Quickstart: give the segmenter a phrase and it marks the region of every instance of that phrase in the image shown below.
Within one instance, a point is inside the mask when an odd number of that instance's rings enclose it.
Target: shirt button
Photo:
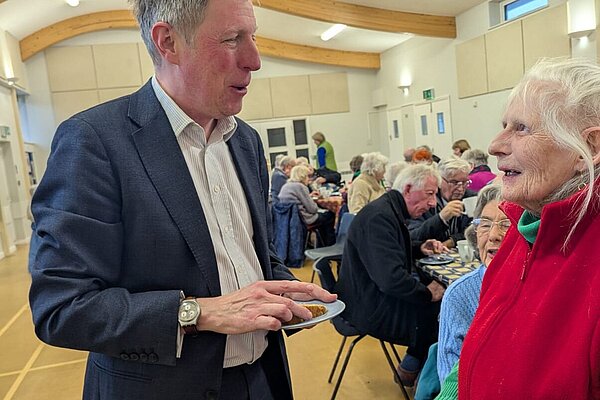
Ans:
[[[214,187],[214,191],[215,193],[219,193],[221,190],[220,186],[218,185]]]

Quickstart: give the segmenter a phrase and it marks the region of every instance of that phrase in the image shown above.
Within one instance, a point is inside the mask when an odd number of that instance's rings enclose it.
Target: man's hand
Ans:
[[[453,217],[460,216],[463,212],[464,206],[461,200],[453,200],[448,202],[444,208],[440,212],[440,216],[446,223]]]
[[[198,330],[211,331],[226,334],[237,334],[251,332],[257,330],[277,330],[281,328],[283,322],[290,321],[294,314],[307,321],[313,317],[309,310],[294,302],[294,300],[320,300],[324,302],[332,302],[337,299],[337,295],[331,293],[314,284],[295,281],[258,281],[251,285],[229,294],[217,297],[196,299],[202,310],[198,323]]]
[[[430,255],[444,253],[448,253],[449,249],[441,242],[433,239],[429,239],[421,244],[420,249],[423,254],[428,256]]]
[[[441,284],[436,281],[432,281],[427,287],[432,294],[432,302],[436,302],[441,300],[445,291],[445,289]]]

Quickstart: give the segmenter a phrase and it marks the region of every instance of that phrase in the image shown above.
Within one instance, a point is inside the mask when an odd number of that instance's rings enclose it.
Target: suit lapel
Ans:
[[[169,122],[153,91],[151,84],[147,83],[140,91],[132,95],[129,116],[140,125],[140,129],[131,133],[141,160],[148,175],[172,219],[177,226],[191,251],[204,277],[211,295],[216,296],[221,294],[218,272],[212,243],[205,216],[186,163]]]

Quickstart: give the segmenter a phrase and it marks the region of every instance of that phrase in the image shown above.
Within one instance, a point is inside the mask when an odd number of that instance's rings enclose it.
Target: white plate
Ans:
[[[442,265],[450,263],[456,260],[452,257],[444,254],[437,254],[439,255],[434,255],[420,259],[419,262],[423,264],[432,265]]]
[[[296,303],[301,304],[314,304],[323,305],[327,307],[327,312],[320,316],[298,323],[290,325],[283,325],[282,329],[286,330],[291,329],[298,329],[308,327],[333,318],[341,313],[345,308],[345,304],[341,300],[337,300],[331,303],[326,303],[316,300],[312,300],[308,301],[296,301]]]

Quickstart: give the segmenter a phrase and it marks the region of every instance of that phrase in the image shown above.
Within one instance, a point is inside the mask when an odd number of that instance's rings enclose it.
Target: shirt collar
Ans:
[[[177,137],[190,125],[195,127],[201,131],[200,139],[203,144],[206,144],[204,129],[188,116],[168,94],[164,90],[154,75],[151,80],[153,89],[158,100],[163,108],[176,137]],[[227,142],[235,132],[237,128],[237,122],[233,116],[231,116],[218,120],[211,136],[214,135],[222,136],[224,142]]]

